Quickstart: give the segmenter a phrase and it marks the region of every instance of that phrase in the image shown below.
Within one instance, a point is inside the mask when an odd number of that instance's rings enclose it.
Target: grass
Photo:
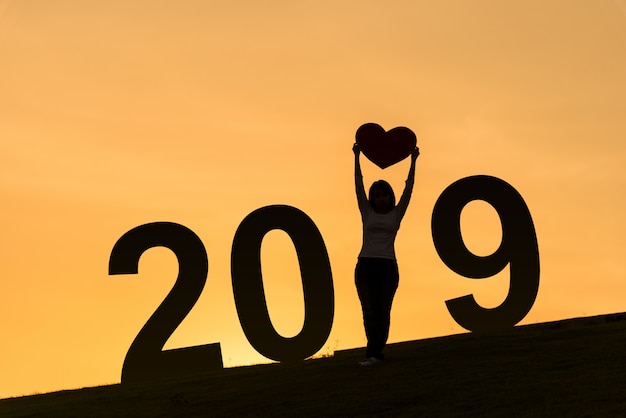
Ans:
[[[362,349],[336,352],[334,356],[313,359],[294,364],[268,364],[226,369],[180,381],[163,381],[140,385],[113,385],[0,400],[0,417],[166,416],[179,417],[208,416],[500,416],[551,416],[626,416],[626,315],[622,313],[517,327],[508,333],[488,336],[464,334],[393,344],[386,348],[387,359],[384,364],[366,368],[356,365],[363,355]]]

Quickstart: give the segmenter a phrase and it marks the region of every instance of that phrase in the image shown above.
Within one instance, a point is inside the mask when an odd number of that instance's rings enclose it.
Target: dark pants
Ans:
[[[355,283],[362,308],[365,331],[367,339],[367,345],[366,358],[375,357],[382,361],[384,357],[382,352],[388,338],[390,323],[390,314],[394,295],[398,286],[399,278],[397,262],[395,260],[379,258],[360,258],[355,269]]]

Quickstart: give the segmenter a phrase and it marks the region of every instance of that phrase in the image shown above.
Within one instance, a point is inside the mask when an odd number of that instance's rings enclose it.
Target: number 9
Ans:
[[[478,305],[472,294],[446,301],[447,308],[457,323],[470,331],[484,333],[500,331],[514,326],[526,316],[535,301],[539,284],[539,259],[537,239],[531,215],[522,197],[511,185],[495,177],[479,175],[461,179],[447,187],[438,199],[433,209],[431,226],[434,245],[442,261],[456,273],[469,278],[479,279],[491,277],[510,265],[510,285],[508,295],[501,305],[491,310]],[[482,200],[492,205],[499,215],[502,225],[502,240],[498,249],[489,256],[478,256],[470,252],[463,242],[460,226],[460,216],[464,207],[473,200]]]

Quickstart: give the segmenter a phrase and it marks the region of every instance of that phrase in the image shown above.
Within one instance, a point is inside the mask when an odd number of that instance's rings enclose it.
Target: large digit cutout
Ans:
[[[530,213],[522,197],[511,185],[495,177],[479,175],[459,180],[447,187],[436,202],[432,216],[432,234],[435,247],[442,261],[452,270],[465,277],[479,279],[492,276],[503,270],[508,264],[510,269],[510,285],[508,295],[501,305],[492,309],[486,309],[478,305],[472,294],[446,301],[447,308],[457,323],[470,331],[486,333],[500,331],[512,327],[524,318],[531,308],[537,295],[539,283],[539,258],[536,234]],[[469,251],[462,240],[460,225],[460,217],[463,207],[473,200],[482,200],[492,205],[500,216],[503,231],[501,244],[493,254],[485,257],[477,256]]]
[[[303,212],[293,207],[281,205],[274,205],[255,210],[244,219],[237,230],[234,238],[231,259],[231,269],[233,290],[236,307],[242,328],[250,344],[260,353],[270,359],[285,362],[302,360],[316,353],[326,341],[331,330],[334,313],[334,295],[331,268],[325,244],[319,231],[311,219]],[[286,338],[277,333],[270,320],[263,284],[260,253],[263,238],[270,230],[279,229],[285,231],[293,241],[299,262],[303,287],[305,307],[305,315],[303,327],[299,334],[291,338]]]
[[[109,262],[109,274],[138,274],[138,260],[147,249],[158,246],[162,246],[172,250],[177,257],[179,265],[178,277],[172,289],[135,338],[128,351],[123,365],[121,381],[125,383],[193,374],[223,368],[220,343],[162,351],[164,344],[193,307],[202,292],[208,272],[208,261],[206,251],[201,241],[193,231],[179,224],[164,222],[158,222],[139,226],[129,231],[118,240],[112,250]]]

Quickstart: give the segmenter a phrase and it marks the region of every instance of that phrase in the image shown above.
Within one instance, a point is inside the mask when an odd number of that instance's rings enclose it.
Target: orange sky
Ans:
[[[393,306],[390,342],[465,332],[449,315],[444,300],[472,293],[486,307],[499,306],[508,289],[508,271],[486,280],[468,280],[449,271],[434,252],[429,221],[436,198],[452,182],[468,175],[489,174],[506,180],[522,194],[536,223],[541,263],[541,283],[536,303],[522,324],[626,310],[624,160],[626,156],[624,112],[626,101],[626,1],[396,1],[214,2],[192,1],[0,1],[0,99],[1,293],[0,397],[119,382],[123,359],[132,340],[172,286],[178,270],[174,254],[163,248],[150,249],[141,259],[139,276],[108,276],[108,258],[114,242],[130,228],[152,221],[173,221],[191,228],[203,241],[210,259],[207,285],[196,305],[165,346],[171,348],[220,342],[225,366],[267,361],[248,344],[237,319],[230,279],[230,250],[237,225],[252,211],[268,204],[288,204],[303,210],[313,219],[325,240],[333,270],[336,309],[332,332],[321,353],[365,345],[360,308],[352,277],[360,244],[361,225],[354,194],[352,146],[356,129],[364,122],[376,122],[388,129],[404,124],[416,132],[420,149],[413,198],[396,241],[401,283]],[[303,318],[303,299],[295,252],[286,234],[273,230],[264,241],[262,256],[268,306],[275,326],[285,337],[299,333]],[[473,202],[463,212],[462,227],[469,248],[482,255],[495,251],[501,237],[497,213],[485,203]],[[364,160],[365,183],[385,177],[400,194],[408,168],[408,160],[383,171]]]

